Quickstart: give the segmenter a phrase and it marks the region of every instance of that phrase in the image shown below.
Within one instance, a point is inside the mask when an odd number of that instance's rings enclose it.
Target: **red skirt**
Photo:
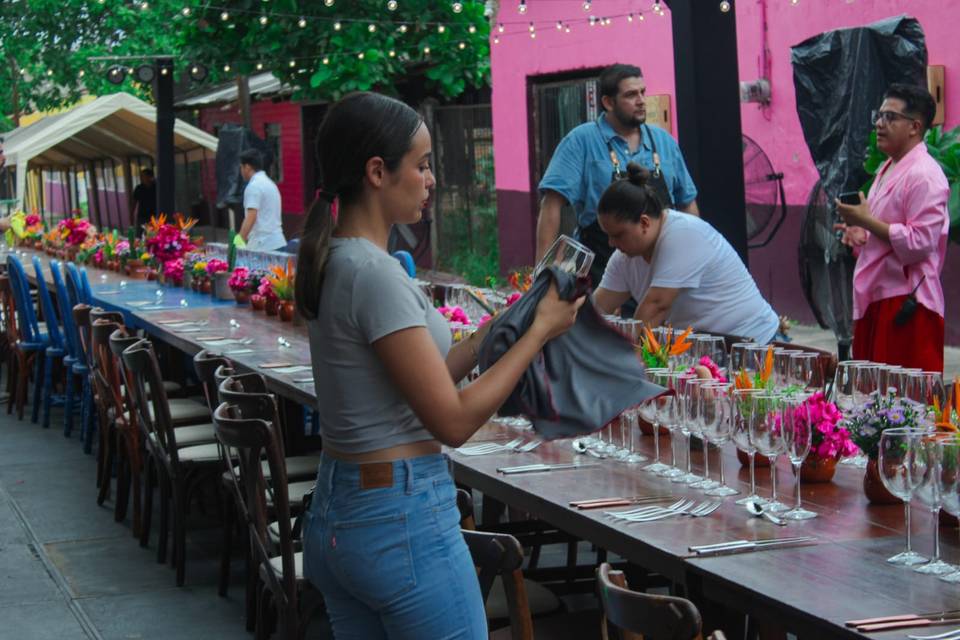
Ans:
[[[902,295],[870,303],[862,318],[854,322],[853,358],[911,368],[942,372],[944,368],[944,350],[945,330],[943,317],[919,304],[914,314],[903,326],[894,325],[894,318],[906,297]]]

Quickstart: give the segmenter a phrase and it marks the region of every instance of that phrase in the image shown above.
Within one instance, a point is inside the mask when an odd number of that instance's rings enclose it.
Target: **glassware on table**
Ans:
[[[671,463],[658,471],[657,476],[671,478],[683,475],[682,471],[676,467],[675,440],[675,435],[682,421],[682,399],[679,395],[680,379],[687,374],[679,372],[665,372],[656,374],[656,384],[674,393],[661,396],[657,401],[657,416],[659,424],[665,427],[670,433],[670,443]]]
[[[639,406],[639,416],[652,425],[654,444],[654,461],[650,464],[644,467],[643,470],[656,474],[667,467],[660,460],[659,435],[660,427],[658,405],[658,398],[653,398]],[[649,368],[645,371],[648,381],[659,385],[657,375],[663,373],[669,373],[668,369],[658,368]]]
[[[895,393],[899,393],[896,384],[897,375],[902,368],[900,365],[887,365],[885,364],[880,367],[878,384],[882,393],[887,393],[890,389],[894,389]]]
[[[781,429],[786,453],[794,469],[796,494],[794,507],[782,515],[783,518],[793,520],[805,520],[817,517],[817,513],[803,508],[801,498],[801,467],[810,450],[812,442],[813,428],[809,412],[809,405],[805,403],[809,396],[805,394],[794,394],[784,398]]]
[[[943,510],[950,515],[956,517],[960,516],[960,441],[955,435],[938,438],[937,445],[940,449],[940,469],[937,477]],[[960,567],[954,567],[954,571],[940,576],[940,580],[955,584],[960,583]]]
[[[623,440],[622,447],[627,453],[621,460],[628,464],[638,464],[647,460],[647,458],[638,452],[639,439],[641,434],[638,421],[639,411],[639,407],[632,407],[623,414],[626,418],[625,424],[621,423],[621,432]]]
[[[830,400],[837,404],[838,408],[845,412],[848,411],[854,407],[854,393],[853,372],[856,365],[868,363],[867,361],[859,360],[847,360],[838,363],[830,393]]]
[[[545,269],[552,266],[556,267],[565,272],[580,277],[588,275],[595,255],[589,248],[567,235],[560,235],[549,248],[535,268],[533,274],[534,280]]]
[[[764,392],[760,389],[734,389],[732,400],[732,414],[731,437],[737,447],[746,453],[749,462],[750,484],[750,494],[744,498],[739,499],[736,504],[746,504],[750,502],[765,504],[766,500],[757,494],[755,473],[756,469],[754,462],[757,451],[751,436],[752,426],[755,416],[754,397]]]
[[[924,430],[910,428],[892,428],[882,431],[878,447],[878,471],[882,482],[889,492],[903,501],[905,509],[906,550],[887,559],[888,563],[911,566],[926,562],[927,558],[912,550],[911,523],[911,501],[915,485],[911,482],[911,475],[915,474],[916,459],[920,440],[926,435]]]
[[[722,403],[718,406],[715,400],[717,396],[726,398],[733,387],[732,383],[724,383],[706,379],[699,387],[697,391],[699,395],[698,404],[698,414],[695,434],[701,439],[704,463],[704,470],[703,479],[690,485],[691,487],[705,491],[718,487],[722,483],[710,478],[710,442],[707,430],[707,423],[723,418],[723,408]]]
[[[672,478],[673,482],[692,485],[704,479],[692,472],[692,439],[700,430],[698,426],[699,416],[699,387],[707,381],[699,378],[692,374],[680,378],[680,389],[683,412],[679,430],[685,441],[685,456],[686,468],[683,475]]]
[[[738,372],[742,370],[749,370],[748,361],[748,351],[750,347],[755,346],[755,343],[747,342],[740,342],[731,345],[729,357],[729,370],[732,372]]]
[[[714,444],[719,452],[719,481],[713,487],[706,490],[704,495],[723,497],[740,494],[738,490],[726,485],[724,473],[723,445],[731,439],[731,432],[733,420],[733,385],[729,383],[723,384],[708,384],[704,389],[702,411],[704,418],[704,442],[706,448],[708,442]]]
[[[893,385],[896,389],[897,395],[903,398],[907,397],[909,377],[911,373],[919,372],[922,370],[918,368],[910,368],[902,367],[897,370],[890,373],[890,377]]]
[[[924,393],[923,403],[928,406],[933,406],[935,402],[941,407],[945,406],[947,396],[942,372],[923,371],[919,374],[923,377]]]
[[[917,453],[911,473],[911,483],[914,487],[914,495],[922,505],[927,507],[932,515],[934,535],[934,553],[929,563],[916,566],[913,571],[925,574],[942,575],[954,572],[957,568],[941,560],[940,545],[939,511],[942,505],[940,478],[942,467],[941,455],[942,451],[937,442],[937,437],[931,434],[920,439],[917,444]]]
[[[807,389],[813,384],[819,361],[819,355],[815,353],[803,352],[791,354],[789,358],[787,384],[797,386],[801,389]]]
[[[854,406],[861,406],[869,400],[873,394],[879,391],[879,373],[880,365],[872,362],[855,364],[853,370],[853,396]]]
[[[752,397],[755,416],[750,425],[750,437],[759,454],[767,457],[770,463],[771,483],[771,497],[765,505],[765,509],[772,512],[786,511],[790,508],[778,500],[776,464],[779,455],[784,452],[784,443],[782,435],[782,422],[784,399],[781,394],[765,392]]]
[[[790,366],[791,356],[803,353],[800,349],[790,349],[776,348],[774,351],[774,356],[773,375],[776,388],[782,388],[790,385]]]

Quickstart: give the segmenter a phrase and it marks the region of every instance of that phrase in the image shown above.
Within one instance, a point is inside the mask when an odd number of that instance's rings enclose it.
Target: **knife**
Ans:
[[[960,622],[960,617],[919,618],[871,624],[864,624],[856,626],[857,632],[870,632],[919,627],[933,626]]]
[[[723,543],[719,543],[708,545],[701,545],[691,546],[687,549],[695,554],[700,555],[730,551],[753,550],[815,541],[817,537],[809,536],[802,537],[782,538],[778,538],[762,540],[737,540]]]
[[[504,467],[496,469],[500,473],[506,475],[536,472],[546,472],[556,470],[581,468],[586,467],[598,466],[598,463],[565,463],[561,464],[535,464],[518,466]]]
[[[674,496],[665,495],[661,496],[645,496],[604,498],[588,500],[571,501],[568,506],[582,510],[611,507],[624,506],[662,502],[672,500]]]
[[[950,610],[946,611],[914,614],[903,614],[872,618],[846,621],[845,624],[848,627],[853,627],[888,622],[894,622],[910,620],[916,620],[924,618],[941,618],[960,613],[960,610]]]

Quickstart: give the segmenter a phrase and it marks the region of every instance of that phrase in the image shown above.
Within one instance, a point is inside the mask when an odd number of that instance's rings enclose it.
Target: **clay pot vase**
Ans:
[[[250,303],[251,295],[249,291],[234,291],[233,293],[235,301],[238,305],[242,305]]]
[[[200,286],[200,292],[206,294],[212,293],[213,289],[213,282],[208,278],[203,280]]]
[[[43,249],[43,245],[41,241],[37,241],[33,243],[33,248],[38,251]]]
[[[295,306],[293,301],[284,300],[280,302],[278,311],[281,321],[290,322],[293,320],[295,313]]]
[[[877,461],[871,458],[868,462],[863,482],[863,488],[866,496],[871,504],[887,505],[892,504],[902,504],[901,500],[890,493],[883,484],[879,474]]]
[[[147,268],[146,271],[146,280],[151,281],[158,279],[158,273],[155,269]]]
[[[265,309],[266,315],[271,316],[277,316],[279,312],[279,301],[275,300],[267,299],[266,302]]]
[[[769,459],[764,456],[757,454],[755,457],[754,463],[756,468],[770,468]],[[749,458],[747,454],[738,448],[737,449],[737,457],[742,467],[749,468]]]
[[[816,456],[808,456],[804,461],[800,469],[800,474],[801,482],[805,484],[814,483],[826,483],[831,481],[834,476],[838,462],[837,458],[823,458]]]
[[[265,310],[266,298],[261,295],[257,294],[251,294],[250,297],[250,303],[253,310],[257,311],[261,311]]]

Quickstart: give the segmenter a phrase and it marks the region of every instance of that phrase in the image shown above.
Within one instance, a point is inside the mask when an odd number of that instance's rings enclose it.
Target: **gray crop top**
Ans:
[[[368,240],[360,238],[332,238],[321,294],[318,317],[308,322],[311,355],[322,435],[325,444],[342,453],[362,453],[397,445],[432,439],[399,391],[394,386],[372,346],[373,342],[396,331],[411,327],[426,326],[444,358],[450,349],[451,339],[447,322],[403,269],[397,260]]]

